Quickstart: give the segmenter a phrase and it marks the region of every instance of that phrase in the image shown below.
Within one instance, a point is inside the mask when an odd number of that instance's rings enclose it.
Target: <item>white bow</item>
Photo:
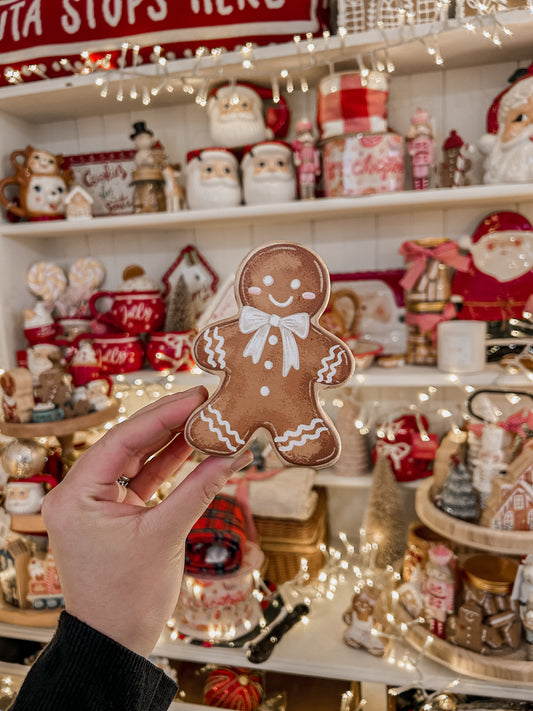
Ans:
[[[309,331],[309,315],[305,313],[299,313],[287,316],[283,318],[275,314],[270,314],[249,306],[243,306],[239,322],[239,328],[242,334],[254,333],[243,351],[243,357],[251,356],[254,364],[259,363],[271,326],[280,328],[283,350],[283,361],[282,374],[284,378],[289,372],[291,367],[298,371],[299,367],[299,352],[293,333],[302,339],[307,338]]]

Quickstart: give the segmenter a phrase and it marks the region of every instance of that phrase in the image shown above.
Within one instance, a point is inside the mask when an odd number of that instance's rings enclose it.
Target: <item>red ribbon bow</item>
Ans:
[[[406,290],[411,290],[426,268],[427,259],[431,258],[454,268],[459,271],[465,272],[468,271],[470,260],[468,256],[458,255],[459,248],[457,242],[451,241],[430,249],[421,246],[412,241],[407,241],[402,244],[399,250],[400,255],[402,255],[409,266],[404,276],[399,284]]]

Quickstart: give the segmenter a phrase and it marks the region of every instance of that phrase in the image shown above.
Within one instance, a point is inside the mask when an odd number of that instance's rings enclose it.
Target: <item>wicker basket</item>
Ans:
[[[328,535],[327,516],[327,496],[325,488],[317,488],[318,500],[314,513],[307,520],[301,521],[290,519],[262,517],[254,517],[259,537],[260,545],[265,555],[266,568],[264,577],[272,583],[279,584],[295,577],[299,570],[302,557],[307,560],[309,573],[313,578],[317,575],[323,563],[323,554],[320,549],[320,545],[327,542]]]

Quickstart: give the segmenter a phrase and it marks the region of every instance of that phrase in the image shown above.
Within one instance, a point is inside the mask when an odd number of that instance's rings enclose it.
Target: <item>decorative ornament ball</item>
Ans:
[[[3,468],[10,477],[24,479],[43,471],[46,463],[47,449],[32,439],[16,439],[4,447],[1,452],[1,459]]]
[[[442,709],[442,711],[456,711],[457,705],[457,701],[456,697],[447,693],[443,692],[433,697],[432,702],[432,707],[436,709]]]
[[[208,673],[204,688],[204,702],[209,706],[231,709],[238,711],[256,711],[262,700],[264,692],[262,679],[259,673],[244,668],[230,667],[219,667]]]

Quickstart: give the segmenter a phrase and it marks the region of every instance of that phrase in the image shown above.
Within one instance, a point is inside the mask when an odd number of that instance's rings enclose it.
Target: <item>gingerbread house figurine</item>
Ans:
[[[14,368],[3,373],[0,378],[0,386],[2,389],[2,408],[4,420],[10,422],[26,423],[32,419],[32,412],[34,407],[33,382],[33,377],[31,372],[25,368]]]
[[[492,483],[492,491],[488,498],[480,520],[481,525],[502,530],[533,530],[533,448],[527,445],[509,466],[505,476],[496,477]]]
[[[66,215],[67,219],[83,219],[92,218],[92,205],[94,201],[91,195],[81,185],[75,185],[69,192],[65,200],[66,208]]]

